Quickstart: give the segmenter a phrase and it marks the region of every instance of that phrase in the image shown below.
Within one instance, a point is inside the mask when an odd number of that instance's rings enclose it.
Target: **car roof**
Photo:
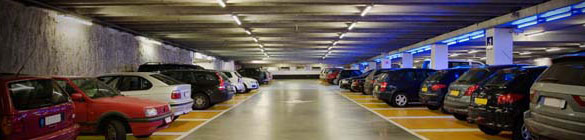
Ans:
[[[159,73],[149,72],[120,72],[116,73],[112,73],[101,75],[100,74],[100,78],[102,76],[114,76],[119,75],[134,76],[149,76],[153,74],[157,74]]]
[[[41,79],[51,79],[50,77],[42,76],[35,76],[25,75],[21,75],[11,74],[4,73],[0,74],[0,82],[15,81],[20,80],[24,80]]]

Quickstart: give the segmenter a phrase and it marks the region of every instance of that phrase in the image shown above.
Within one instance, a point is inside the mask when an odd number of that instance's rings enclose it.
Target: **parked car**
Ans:
[[[26,140],[30,139],[47,140],[75,140],[79,132],[79,125],[75,124],[74,104],[66,92],[60,88],[51,78],[28,76],[18,76],[11,74],[2,74],[0,77],[0,128],[0,139],[15,140]]]
[[[361,75],[363,73],[359,70],[344,70],[340,71],[338,75],[337,75],[335,79],[333,79],[333,83],[334,85],[338,85],[340,81],[341,80],[343,79],[352,77]]]
[[[266,70],[263,70],[266,76],[265,80],[264,80],[266,84],[273,80],[273,76],[272,73]]]
[[[413,102],[418,102],[419,98],[418,94],[420,89],[421,89],[421,85],[424,80],[435,72],[435,70],[429,69],[419,69],[404,68],[400,69],[397,69],[385,72],[379,76],[374,84],[373,95],[379,99],[387,103],[392,106],[397,107],[403,107],[408,105]]]
[[[104,82],[108,85],[120,91],[122,95],[134,97],[167,103],[170,105],[173,113],[173,119],[177,118],[181,115],[186,114],[192,111],[193,101],[191,97],[191,86],[167,76],[161,74],[148,72],[128,72],[124,73],[118,73],[102,75],[98,77],[99,80]]]
[[[361,77],[363,78],[356,78],[351,81],[350,91],[353,92],[361,92],[363,93],[364,86],[365,80],[366,77]]]
[[[420,100],[425,106],[431,110],[435,110],[439,109],[443,107],[443,102],[445,95],[448,91],[447,89],[451,83],[457,79],[464,73],[470,69],[468,68],[451,68],[453,69],[442,70],[438,71],[434,74],[428,77],[422,84],[419,95]]]
[[[189,64],[175,64],[167,63],[149,62],[151,63],[146,63],[139,66],[138,68],[138,72],[157,72],[166,70],[183,69],[187,69],[200,70],[205,69],[202,67],[197,65]]]
[[[242,76],[252,78],[259,82],[260,84],[264,84],[268,82],[267,79],[267,75],[262,69],[258,68],[241,68],[243,69],[239,69],[238,71]]]
[[[235,86],[237,94],[238,93],[242,93],[246,92],[246,88],[244,84],[243,78],[238,72],[234,71],[222,71],[227,77],[230,83],[234,86]]]
[[[362,79],[366,77],[369,73],[370,71],[371,73],[371,70],[360,74],[361,75],[354,76],[347,78],[341,80],[339,85],[340,87],[340,88],[344,89],[348,89],[353,92],[356,92],[352,90],[351,87],[354,81],[354,80],[358,79]]]
[[[243,77],[242,80],[244,81],[245,91],[247,93],[251,91],[259,88],[259,82],[254,79],[246,77]]]
[[[223,102],[232,99],[235,93],[235,88],[230,84],[228,80],[229,78],[221,72],[212,70],[171,70],[160,72],[164,74],[191,85],[193,94],[192,96],[195,102],[192,109],[200,110],[209,108],[215,104]]]
[[[487,79],[485,83],[481,88],[480,92],[476,92],[472,97],[474,101],[470,104],[469,111],[469,119],[471,119],[478,124],[479,129],[486,134],[491,135],[496,135],[503,131],[513,131],[513,139],[521,140],[530,139],[530,134],[522,136],[523,114],[529,107],[529,90],[535,80],[547,67],[515,67],[513,68],[501,69]]]
[[[462,60],[449,60],[448,64],[448,68],[469,68],[467,67],[476,68],[486,66],[484,63],[478,61]],[[430,65],[431,61],[429,60],[425,60],[423,63],[421,68],[430,68]]]
[[[113,139],[118,140],[126,138],[126,134],[128,129],[135,137],[142,138],[149,137],[155,132],[161,129],[167,128],[172,121],[172,113],[169,105],[165,103],[131,97],[123,96],[116,90],[95,78],[87,77],[54,77],[58,84],[70,94],[75,105],[75,122],[81,125],[81,133],[102,133],[108,140]],[[106,131],[111,129],[113,131]]]
[[[375,80],[379,74],[387,72],[393,70],[391,69],[374,69],[364,80],[362,92],[365,95],[372,95],[373,87],[374,89],[373,83],[374,85]]]
[[[526,127],[536,139],[550,139],[573,140],[582,140],[585,136],[585,56],[582,55],[578,56],[570,56],[554,59],[551,67],[547,69],[533,85],[531,88],[530,97],[531,101],[529,105],[530,109],[524,115],[524,119]]]
[[[324,79],[327,83],[332,84],[336,84],[334,83],[337,78],[337,77],[343,69],[332,69],[328,71],[326,75],[326,78]]]
[[[328,74],[334,71],[344,70],[341,68],[325,68],[321,70],[320,75],[320,79],[322,80],[326,80],[328,78]]]
[[[479,89],[482,85],[485,79],[490,76],[498,70],[508,68],[525,66],[527,65],[521,65],[514,64],[510,65],[499,65],[489,66],[482,68],[472,68],[466,72],[454,82],[449,85],[448,91],[448,95],[445,96],[443,107],[445,111],[453,114],[456,119],[460,120],[467,120],[468,114],[468,108],[471,102],[471,95]]]

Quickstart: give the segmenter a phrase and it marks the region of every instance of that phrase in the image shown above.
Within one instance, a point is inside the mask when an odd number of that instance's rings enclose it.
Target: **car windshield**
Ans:
[[[486,76],[488,72],[486,69],[482,69],[478,68],[479,69],[471,69],[467,72],[462,75],[458,80],[457,78],[457,83],[476,83],[482,80]]]
[[[74,84],[78,86],[81,91],[85,93],[88,97],[95,99],[95,98],[108,97],[119,96],[121,95],[118,91],[113,89],[99,80],[92,78],[80,78],[78,79],[73,79],[71,80]],[[68,90],[72,88],[68,85],[64,88],[67,90],[72,94],[74,94]]]
[[[223,74],[225,74],[228,78],[232,78],[233,77],[231,73],[229,72],[223,72]]]
[[[581,61],[571,61],[569,62],[562,62],[553,64],[552,66],[543,73],[539,80],[539,82],[544,82],[562,84],[568,85],[585,86],[585,62]]]
[[[177,80],[168,76],[161,74],[152,74],[154,75],[150,75],[150,76],[155,78],[164,83],[168,85],[175,85],[184,84],[184,83]]]
[[[486,85],[505,85],[514,79],[517,75],[513,70],[500,70],[502,71],[497,71],[499,72],[489,77],[486,83]]]

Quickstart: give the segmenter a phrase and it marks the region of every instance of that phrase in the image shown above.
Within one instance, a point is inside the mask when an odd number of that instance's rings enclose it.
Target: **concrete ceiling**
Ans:
[[[225,1],[227,6],[223,8],[219,5],[217,0],[37,0],[44,3],[98,19],[145,34],[196,49],[205,51],[221,57],[244,62],[263,59],[279,63],[286,62],[318,62],[336,64],[345,64],[372,57],[399,48],[482,21],[547,1],[548,0],[229,0]],[[338,42],[326,59],[321,59],[328,51],[328,47],[338,40]],[[366,16],[359,16],[368,5],[374,5]],[[270,58],[266,59],[258,44],[263,45]],[[242,24],[238,26],[231,15],[235,15],[241,20]],[[353,30],[347,30],[352,22],[357,22]],[[346,32],[345,38],[339,39],[340,34]],[[259,43],[255,42],[251,37],[258,37]],[[251,35],[247,34],[245,30],[251,31]]]

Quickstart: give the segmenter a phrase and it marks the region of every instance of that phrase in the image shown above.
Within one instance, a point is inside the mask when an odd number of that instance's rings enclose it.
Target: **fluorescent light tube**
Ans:
[[[352,30],[355,26],[357,23],[355,21],[353,24],[352,22],[348,28],[348,30]]]
[[[529,55],[533,53],[530,52],[521,52],[523,53],[519,53],[519,55]]]
[[[336,41],[334,41],[332,45],[332,46],[336,46],[338,42]]]
[[[249,30],[245,30],[245,31],[248,35],[252,35],[252,34]]]
[[[339,39],[343,39],[345,35],[345,33],[341,33],[343,34],[340,34]]]
[[[359,15],[363,17],[364,16],[370,11],[373,6],[372,5],[369,5],[362,11],[363,12]]]
[[[225,4],[224,0],[217,0],[218,4],[223,8],[227,7],[226,6],[226,2]]]
[[[253,37],[253,39],[255,42],[259,42],[259,40],[257,38]]]
[[[480,51],[477,50],[472,50],[467,53],[471,54],[476,53]]]
[[[240,25],[242,24],[239,18],[237,17],[239,16],[233,15],[232,16],[232,17],[237,24]]]
[[[562,49],[560,48],[550,48],[544,51],[548,52],[552,52],[559,51]]]
[[[260,49],[261,48],[265,48],[264,47],[262,44],[259,44]]]

